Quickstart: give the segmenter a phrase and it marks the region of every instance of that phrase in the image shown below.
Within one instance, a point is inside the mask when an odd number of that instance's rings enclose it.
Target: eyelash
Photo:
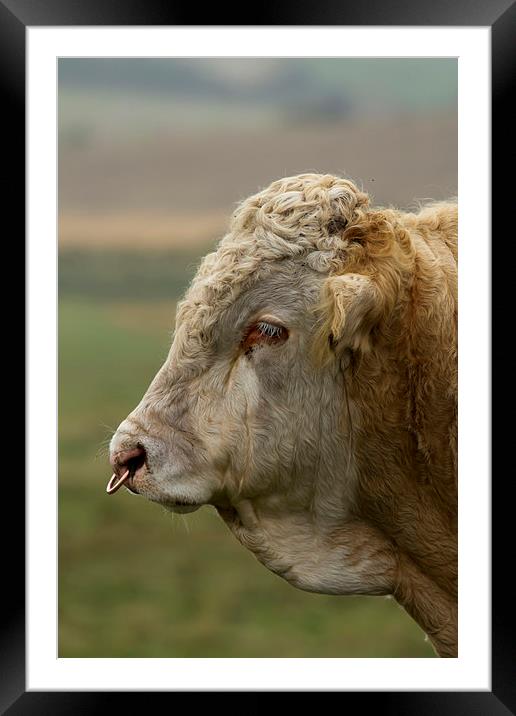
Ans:
[[[283,327],[262,321],[257,323],[256,327],[260,332],[263,335],[270,338],[281,337],[284,331]]]
[[[263,344],[274,344],[284,342],[288,337],[289,333],[285,327],[264,321],[259,321],[251,327],[243,339],[241,346],[246,356],[250,356],[255,348]]]

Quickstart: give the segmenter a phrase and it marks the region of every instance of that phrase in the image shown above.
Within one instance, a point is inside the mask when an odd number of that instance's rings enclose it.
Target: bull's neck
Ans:
[[[440,654],[451,656],[456,648],[457,540],[456,437],[456,400],[449,388],[454,383],[453,364],[413,361],[403,348],[408,347],[400,326],[390,326],[390,342],[372,354],[352,363],[346,373],[349,399],[352,405],[354,454],[357,476],[357,517],[380,530],[394,546],[399,566],[393,592],[395,597],[426,632]]]
[[[409,458],[413,445],[410,435],[402,429],[385,430],[379,427],[376,433],[361,436],[357,440],[357,516],[367,524],[377,528],[385,537],[385,542],[392,545],[396,568],[392,585],[392,594],[429,637],[440,656],[456,656],[457,633],[457,553],[456,542],[457,520],[453,494],[450,505],[443,500],[439,490],[434,487],[425,465],[423,470],[418,461]]]
[[[398,556],[398,572],[393,592],[393,596],[418,624],[427,635],[440,657],[454,657],[458,656],[457,641],[457,598],[439,587],[435,581],[427,575],[409,558],[401,552]]]

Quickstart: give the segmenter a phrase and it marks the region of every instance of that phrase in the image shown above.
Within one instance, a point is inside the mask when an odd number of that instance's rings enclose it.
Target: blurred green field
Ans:
[[[299,592],[268,571],[238,544],[212,508],[204,508],[190,516],[169,515],[165,510],[123,490],[114,497],[105,495],[105,484],[110,475],[106,446],[112,431],[139,400],[166,355],[173,323],[174,302],[157,299],[137,302],[118,295],[104,298],[100,289],[94,300],[81,295],[81,291],[61,290],[59,318],[59,657],[434,657],[432,649],[415,623],[390,598],[334,597]],[[70,277],[64,262],[60,275],[65,283]],[[121,267],[119,279],[130,293]]]

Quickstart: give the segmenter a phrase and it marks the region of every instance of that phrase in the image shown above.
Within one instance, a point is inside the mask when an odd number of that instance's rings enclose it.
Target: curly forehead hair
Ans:
[[[351,181],[330,175],[308,173],[276,180],[262,191],[244,200],[232,215],[228,234],[220,241],[217,250],[204,258],[189,290],[178,308],[178,319],[191,318],[196,313],[196,323],[206,323],[213,314],[214,301],[220,309],[230,303],[259,270],[263,276],[271,267],[271,262],[288,258],[305,257],[315,270],[323,270],[318,264],[324,258],[329,259],[336,249],[343,249],[342,233],[349,224],[356,222],[368,202],[368,196],[357,188]]]
[[[300,259],[316,272],[339,273],[345,266],[391,253],[393,245],[392,225],[396,222],[396,212],[385,210],[380,212],[369,210],[369,197],[351,181],[337,176],[308,173],[276,180],[262,191],[244,200],[232,215],[228,233],[220,242],[216,250],[204,258],[184,300],[178,305],[177,322],[188,320],[193,328],[202,328],[206,337],[224,310],[258,278],[263,278],[273,271],[277,261],[288,259]]]
[[[277,180],[264,190],[244,200],[237,208],[231,218],[229,233],[221,240],[216,251],[204,258],[194,283],[209,277],[216,283],[227,284],[229,280],[243,279],[256,270],[257,266],[265,260],[274,260],[304,256],[314,251],[327,251],[345,247],[340,237],[347,226],[358,221],[368,203],[368,196],[357,188],[351,181],[330,175],[302,174]],[[238,268],[238,277],[233,273]]]
[[[358,217],[358,209],[368,204],[368,196],[357,188],[351,181],[331,175],[309,174],[302,174],[297,176],[284,178],[273,182],[269,187],[244,201],[234,213],[231,225],[232,232],[243,232],[252,231],[257,238],[273,235],[290,241],[294,241],[317,248],[320,239],[341,232],[347,225]]]

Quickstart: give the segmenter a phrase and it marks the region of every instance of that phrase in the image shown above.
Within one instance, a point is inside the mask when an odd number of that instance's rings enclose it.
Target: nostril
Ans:
[[[136,453],[131,457],[125,461],[124,467],[129,470],[131,475],[133,475],[145,464],[146,460],[146,451],[141,447],[137,447],[138,453]]]
[[[137,445],[134,449],[126,450],[122,450],[111,455],[110,460],[114,470],[114,473],[108,483],[106,490],[109,495],[113,494],[119,490],[123,484],[132,492],[137,492],[130,483],[137,472],[146,462],[146,452],[142,445]]]
[[[122,472],[128,470],[132,475],[141,467],[145,464],[146,458],[146,452],[142,445],[138,445],[133,449],[121,451],[115,454],[111,460],[113,466],[117,471]]]

